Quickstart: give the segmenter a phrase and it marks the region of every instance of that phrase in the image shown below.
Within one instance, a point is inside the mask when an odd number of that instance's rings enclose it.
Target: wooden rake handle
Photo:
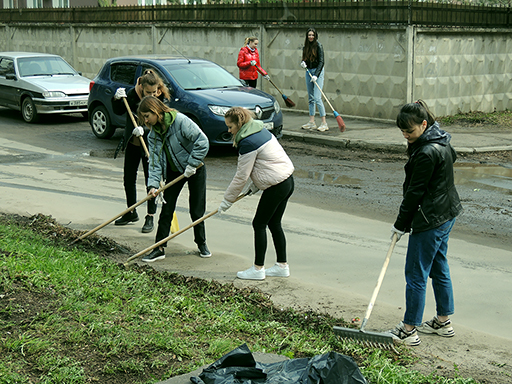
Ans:
[[[200,218],[195,221],[186,227],[165,238],[161,240],[149,247],[139,252],[128,258],[124,265],[127,266],[131,261],[163,244],[193,227],[200,223],[204,221],[208,218],[218,213],[218,209],[217,209]],[[239,195],[235,201],[236,202],[248,195]]]
[[[314,83],[320,91],[326,101],[330,107],[333,112],[335,112],[335,110],[327,98],[325,94],[321,88],[317,83],[316,80]],[[309,69],[306,68],[306,70],[310,76],[311,78],[312,76],[310,72]]]
[[[84,238],[94,233],[100,229],[104,227],[113,221],[127,213],[130,212],[137,207],[147,201],[154,197],[148,194],[145,198],[136,203],[117,215],[98,226],[77,238],[69,245],[71,245]],[[168,183],[164,186],[158,189],[157,192],[160,193],[180,181],[186,176],[181,175],[180,176]],[[201,163],[197,168],[197,169],[204,165]]]
[[[364,331],[364,329],[369,318],[375,303],[378,294],[384,278],[390,259],[391,255],[398,240],[398,236],[394,232],[390,246],[387,253],[385,261],[378,278],[377,284],[374,290],[371,298],[361,326],[360,331]]]
[[[139,126],[138,125],[132,113],[128,103],[126,97],[122,97],[123,100],[127,110],[127,112],[130,116],[131,119],[134,126],[135,127]],[[144,150],[146,157],[150,158],[149,157],[149,153],[146,145],[142,136],[140,136],[139,139],[142,146]]]

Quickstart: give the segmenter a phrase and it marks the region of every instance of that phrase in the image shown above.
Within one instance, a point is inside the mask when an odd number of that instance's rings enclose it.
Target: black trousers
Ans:
[[[196,170],[196,174],[189,178],[185,178],[164,191],[164,199],[166,203],[162,205],[158,223],[158,227],[156,235],[156,243],[169,236],[171,224],[178,197],[185,183],[188,183],[189,193],[189,211],[192,222],[204,216],[206,208],[206,168],[204,165]],[[206,242],[205,226],[204,221],[193,227],[194,231],[194,242],[198,245],[202,244]],[[171,170],[170,164],[167,164],[167,171],[166,184],[180,176],[181,172],[175,172]],[[167,246],[165,242],[162,246]]]
[[[255,88],[256,88],[257,84],[257,79],[253,80],[244,80],[248,85],[249,86]]]
[[[148,165],[149,167],[148,159],[145,155],[142,146],[136,146],[129,141],[125,149],[124,168],[124,174],[123,179],[127,205],[129,207],[133,205],[137,202],[137,194],[136,183],[139,165],[142,162],[145,183],[147,192],[150,192],[147,187],[148,175]],[[155,214],[157,208],[156,199],[151,199],[147,201],[147,214]]]
[[[264,265],[267,246],[267,237],[266,228],[268,227],[272,236],[277,258],[277,262],[283,263],[287,262],[286,247],[286,239],[281,225],[281,221],[285,211],[287,203],[294,190],[294,180],[292,175],[289,178],[282,182],[263,191],[262,195],[259,202],[255,216],[252,222],[254,232],[255,254],[255,265],[262,266]]]

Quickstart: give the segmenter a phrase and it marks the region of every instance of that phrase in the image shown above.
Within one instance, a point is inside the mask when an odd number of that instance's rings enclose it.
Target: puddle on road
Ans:
[[[295,169],[294,173],[294,177],[306,179],[318,180],[326,184],[333,184],[344,185],[359,186],[360,180],[355,178],[351,178],[343,175],[333,175],[326,173],[317,172],[298,169]]]
[[[508,168],[501,166],[481,164],[469,165],[459,165],[455,164],[455,185],[468,185],[476,189],[480,188],[507,191],[512,195],[512,168]]]

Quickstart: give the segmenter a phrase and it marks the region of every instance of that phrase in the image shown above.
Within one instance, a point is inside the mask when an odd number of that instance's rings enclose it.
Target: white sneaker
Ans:
[[[387,331],[392,335],[393,339],[400,343],[410,346],[415,346],[420,345],[421,341],[417,334],[417,328],[415,327],[410,331],[406,330],[402,320],[396,327],[397,328]]]
[[[265,269],[263,268],[259,270],[256,269],[253,264],[248,270],[242,271],[237,272],[237,277],[241,279],[254,280],[264,280],[265,278]]]
[[[417,329],[419,332],[426,333],[430,333],[428,334],[434,333],[444,337],[454,337],[455,333],[451,324],[451,320],[449,319],[444,322],[440,322],[436,316],[434,316],[433,319],[422,323]]]
[[[307,130],[317,129],[315,128],[317,128],[316,124],[313,122],[309,122],[305,124],[300,128]]]
[[[290,275],[289,266],[287,265],[283,267],[276,263],[275,265],[265,270],[265,276],[268,277],[289,277]]]
[[[327,124],[325,123],[323,123],[316,129],[321,132],[325,132],[325,131],[329,130],[329,128]]]

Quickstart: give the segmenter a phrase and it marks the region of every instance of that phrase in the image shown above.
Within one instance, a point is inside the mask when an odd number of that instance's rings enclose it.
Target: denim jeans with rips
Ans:
[[[419,326],[422,322],[425,303],[427,280],[431,277],[436,305],[436,314],[441,317],[454,314],[454,302],[452,285],[447,258],[448,243],[449,235],[455,222],[455,217],[436,228],[422,232],[412,233],[409,237],[405,268],[406,288],[406,309],[403,322],[410,325]]]

